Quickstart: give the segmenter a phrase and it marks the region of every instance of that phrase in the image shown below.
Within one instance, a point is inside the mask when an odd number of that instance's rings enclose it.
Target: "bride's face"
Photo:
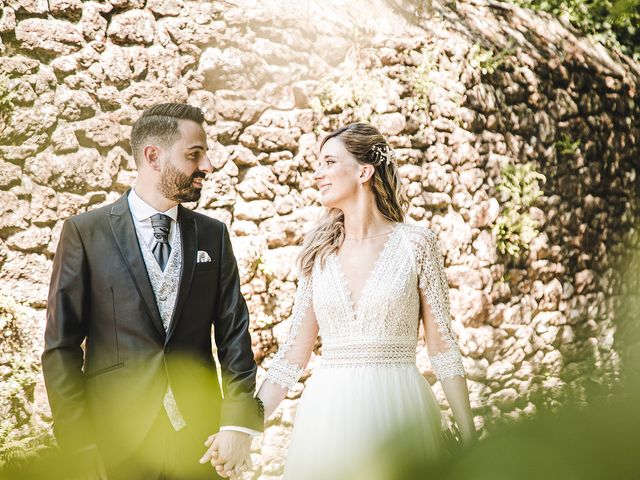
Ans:
[[[328,140],[321,149],[319,157],[319,166],[313,176],[320,193],[320,203],[326,208],[340,208],[358,193],[359,181],[363,168],[347,150],[339,138],[335,137]]]

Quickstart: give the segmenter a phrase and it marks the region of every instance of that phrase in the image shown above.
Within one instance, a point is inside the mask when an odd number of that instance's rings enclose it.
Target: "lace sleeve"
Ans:
[[[418,228],[416,246],[416,256],[418,268],[419,286],[424,302],[428,305],[428,312],[423,312],[423,317],[427,346],[433,370],[440,381],[459,375],[464,377],[465,375],[457,340],[451,328],[451,318],[449,308],[449,296],[448,283],[444,269],[444,261],[436,236],[431,230],[424,228]]]
[[[266,380],[278,385],[287,390],[293,387],[300,378],[312,352],[318,333],[318,327],[312,305],[312,280],[308,277],[301,277],[299,281],[293,310],[290,320],[290,331],[287,339],[280,347],[267,373]]]
[[[300,276],[292,314],[290,318],[290,329],[288,337],[276,354],[257,395],[264,406],[264,418],[268,419],[285,397],[287,393],[298,381],[310,358],[319,330],[312,304],[312,282],[310,278]]]

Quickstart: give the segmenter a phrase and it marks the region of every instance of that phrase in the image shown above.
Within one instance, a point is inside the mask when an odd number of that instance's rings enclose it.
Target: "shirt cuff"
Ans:
[[[236,431],[244,433],[250,435],[255,436],[259,436],[262,432],[248,428],[244,427],[237,426],[233,426],[229,425],[230,426],[222,426],[220,427],[220,431]]]

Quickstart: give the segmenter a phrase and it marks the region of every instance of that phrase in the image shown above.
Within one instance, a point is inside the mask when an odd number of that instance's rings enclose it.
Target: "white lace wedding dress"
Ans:
[[[322,269],[317,261],[311,276],[299,280],[288,339],[280,348],[267,373],[267,380],[285,391],[297,383],[308,361],[318,333],[322,338],[322,356],[306,386],[298,406],[284,474],[285,479],[296,480],[350,478],[348,472],[361,470],[372,462],[389,441],[402,435],[406,428],[411,427],[413,448],[427,459],[437,458],[440,453],[441,412],[431,388],[415,365],[420,315],[420,294],[424,295],[432,313],[426,325],[427,344],[432,366],[439,380],[464,374],[460,353],[450,325],[448,286],[443,267],[443,261],[435,234],[427,228],[405,224],[396,224],[378,258],[355,307],[337,255],[331,254]]]

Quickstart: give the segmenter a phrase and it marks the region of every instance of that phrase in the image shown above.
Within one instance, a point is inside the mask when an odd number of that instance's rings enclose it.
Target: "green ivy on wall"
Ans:
[[[0,120],[4,119],[6,116],[12,112],[15,106],[14,104],[15,98],[15,92],[13,92],[9,86],[9,80],[5,75],[0,75]]]
[[[498,191],[502,193],[504,200],[501,207],[501,214],[497,219],[494,228],[494,233],[498,250],[501,254],[517,258],[527,251],[531,240],[538,235],[538,224],[530,215],[530,209],[543,193],[540,188],[539,182],[546,182],[546,176],[534,170],[532,164],[519,164],[515,165],[509,164],[502,168],[499,183],[497,187]]]
[[[436,57],[435,53],[426,49],[422,49],[420,62],[414,67],[409,67],[401,79],[410,86],[412,94],[411,100],[417,109],[428,112],[431,104],[429,96],[431,91],[435,85],[433,81],[429,78],[429,73],[438,70]]]
[[[486,49],[476,42],[471,48],[469,54],[470,64],[475,68],[479,68],[482,75],[492,74],[502,66],[507,64],[510,60],[510,56],[515,55],[515,48],[511,45],[507,48],[502,49],[497,52],[491,49]]]
[[[580,149],[581,143],[580,139],[573,141],[571,137],[567,133],[563,133],[561,136],[554,144],[558,157],[572,157]]]
[[[577,29],[584,34],[590,36],[610,48],[619,50],[640,62],[640,0],[512,0],[511,3],[535,10],[547,12],[557,17],[564,17]]]

